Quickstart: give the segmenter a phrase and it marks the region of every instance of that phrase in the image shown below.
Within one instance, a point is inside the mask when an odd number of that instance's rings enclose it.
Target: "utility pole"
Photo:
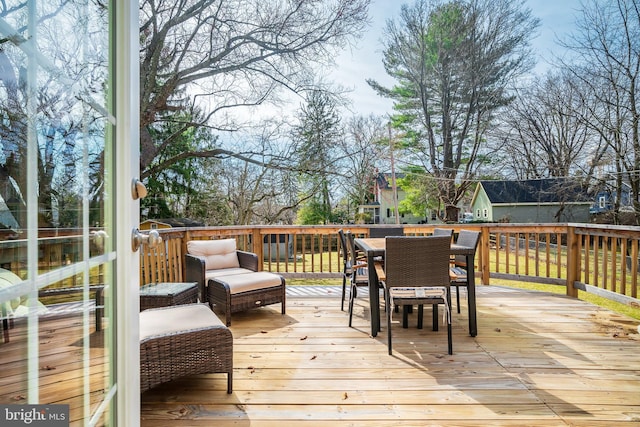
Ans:
[[[390,151],[391,171],[392,185],[392,191],[394,208],[395,218],[395,223],[400,225],[399,217],[398,202],[398,198],[396,180],[395,170],[394,155],[394,146],[392,138],[391,128],[391,124],[389,121],[388,126],[389,139]]]

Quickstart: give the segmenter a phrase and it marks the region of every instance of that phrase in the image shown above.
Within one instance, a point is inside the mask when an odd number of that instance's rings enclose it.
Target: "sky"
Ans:
[[[386,74],[382,64],[382,32],[388,18],[397,19],[402,4],[411,4],[411,0],[407,1],[389,0],[373,0],[370,9],[371,24],[367,32],[355,47],[344,51],[336,60],[338,67],[329,73],[327,78],[353,90],[349,95],[353,102],[351,109],[354,114],[366,116],[370,114],[387,115],[392,112],[392,102],[379,96],[366,84],[366,79],[371,78],[389,87],[395,83]],[[530,8],[533,16],[541,19],[537,37],[532,40],[532,46],[538,56],[538,64],[533,72],[543,74],[549,67],[549,60],[553,59],[554,54],[562,54],[561,49],[555,40],[564,38],[574,30],[576,12],[580,7],[580,0],[526,0],[526,6]]]

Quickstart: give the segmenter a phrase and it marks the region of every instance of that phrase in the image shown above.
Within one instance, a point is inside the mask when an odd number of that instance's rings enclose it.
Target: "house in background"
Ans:
[[[561,178],[545,178],[547,179],[479,181],[471,202],[471,211],[473,215],[473,221],[523,223],[583,222],[589,222],[589,209],[593,202],[577,181]]]
[[[604,185],[601,189],[596,192],[595,199],[590,209],[591,214],[595,215],[607,213],[613,210],[616,199],[618,196],[616,190],[612,190],[613,186],[609,185]],[[623,182],[620,198],[620,211],[633,211],[633,204],[631,196],[631,188],[629,184]]]
[[[373,191],[374,197],[374,201],[370,203],[358,206],[359,217],[365,218],[365,223],[374,224],[396,224],[394,201],[393,194],[391,173],[379,173],[375,180]],[[426,217],[417,217],[410,213],[406,214],[401,213],[398,223],[403,224],[415,224],[428,222]],[[397,192],[399,204],[406,196],[405,191],[398,187]],[[405,176],[401,173],[397,173],[395,178],[399,179]]]

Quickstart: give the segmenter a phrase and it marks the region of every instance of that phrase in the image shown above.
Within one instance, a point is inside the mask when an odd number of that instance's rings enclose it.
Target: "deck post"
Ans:
[[[481,228],[481,237],[479,245],[480,256],[480,260],[481,280],[483,285],[490,285],[490,234],[488,225]]]
[[[263,247],[264,249],[263,241],[263,237],[260,231],[260,227],[253,227],[252,234],[252,252],[256,254],[258,258],[258,271],[263,271],[264,267],[264,260]]]
[[[578,243],[579,236],[575,232],[575,227],[568,223],[567,230],[567,267],[566,290],[567,296],[578,298],[578,292],[574,285],[575,282],[579,280],[580,276],[579,268],[580,262]]]

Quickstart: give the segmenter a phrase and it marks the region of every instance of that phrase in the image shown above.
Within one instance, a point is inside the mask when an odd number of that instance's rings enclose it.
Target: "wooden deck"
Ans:
[[[234,393],[226,395],[226,377],[222,374],[209,374],[184,378],[148,391],[142,395],[142,426],[360,426],[418,426],[429,425],[482,426],[640,426],[640,340],[636,328],[639,322],[575,299],[562,296],[488,286],[478,288],[478,337],[470,338],[465,308],[460,315],[454,312],[454,355],[447,355],[446,327],[437,332],[431,331],[430,316],[425,314],[425,330],[416,330],[414,317],[409,329],[403,330],[398,323],[393,325],[394,355],[387,355],[385,322],[377,338],[370,337],[365,298],[359,298],[353,328],[347,327],[347,313],[340,311],[339,290],[335,288],[309,289],[307,294],[292,295],[297,289],[290,289],[286,315],[282,316],[277,305],[234,315],[231,328],[234,336]]]

